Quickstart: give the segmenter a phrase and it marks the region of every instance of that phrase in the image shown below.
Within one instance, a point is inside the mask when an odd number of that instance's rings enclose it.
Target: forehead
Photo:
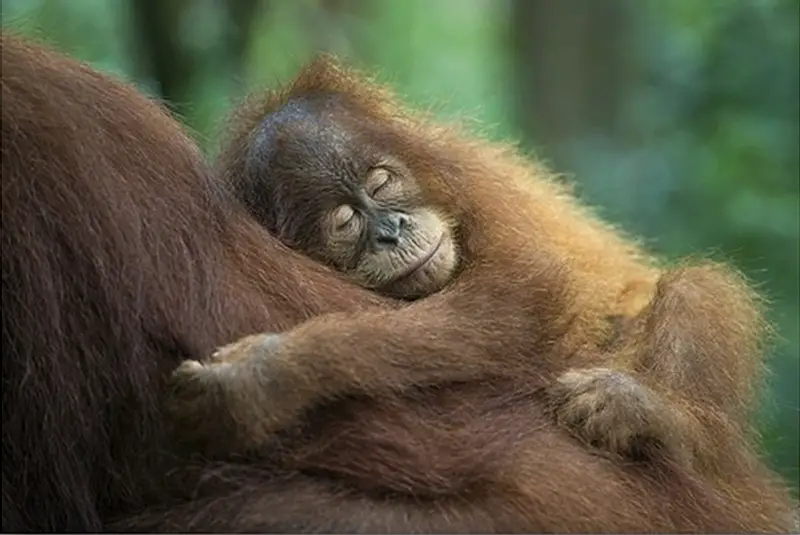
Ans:
[[[278,174],[287,185],[295,189],[295,194],[311,193],[324,196],[339,197],[352,191],[365,171],[390,154],[387,141],[388,125],[380,125],[365,112],[357,109],[342,96],[333,93],[292,98],[284,105],[264,119],[257,135],[256,144],[264,149],[263,157],[268,162],[272,172]],[[305,192],[306,188],[313,188],[314,192]]]
[[[263,120],[262,129],[266,136],[273,134],[276,153],[280,154],[304,149],[308,152],[339,159],[346,158],[353,141],[353,134],[344,123],[343,113],[326,102],[304,98],[289,100],[286,104]]]
[[[268,182],[262,182],[272,193],[263,192],[266,202],[275,203],[288,213],[290,220],[296,222],[311,219],[343,202],[351,202],[355,197],[368,168],[378,164],[390,154],[385,141],[386,130],[365,112],[357,109],[340,95],[320,95],[293,97],[279,109],[265,117],[255,135],[253,146],[257,147],[255,157],[264,176],[269,178]]]
[[[321,94],[291,98],[280,108],[265,118],[261,126],[262,141],[272,148],[272,156],[276,159],[287,159],[293,156],[301,156],[306,165],[323,164],[327,166],[332,163],[353,164],[370,159],[374,152],[387,149],[382,142],[389,125],[378,125],[365,110],[359,110],[342,95],[332,94]]]

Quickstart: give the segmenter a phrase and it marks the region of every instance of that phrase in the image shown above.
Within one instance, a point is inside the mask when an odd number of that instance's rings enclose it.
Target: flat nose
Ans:
[[[383,216],[377,225],[376,234],[376,241],[382,245],[397,245],[402,232],[408,225],[408,216],[404,214],[395,212]]]

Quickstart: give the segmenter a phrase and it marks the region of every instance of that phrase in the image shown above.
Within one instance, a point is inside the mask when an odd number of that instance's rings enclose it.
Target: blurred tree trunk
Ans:
[[[186,117],[186,106],[192,102],[195,83],[209,73],[201,72],[195,53],[181,41],[183,18],[192,6],[192,0],[130,0],[132,24],[137,54],[138,78],[152,80],[158,93],[179,116]],[[227,20],[221,42],[213,44],[220,54],[209,54],[206,59],[215,57],[220,65],[216,67],[214,76],[223,76],[235,83],[241,78],[243,64],[248,47],[253,22],[260,13],[259,9],[266,10],[269,6],[269,0],[229,0],[221,6],[220,11]]]
[[[131,0],[130,4],[134,37],[137,53],[138,79],[152,79],[158,92],[176,113],[183,115],[183,107],[189,103],[194,71],[194,59],[181,43],[181,16],[187,5],[187,0]]]
[[[630,12],[631,4],[628,0],[513,0],[511,30],[516,82],[516,115],[525,137],[544,149],[544,155],[558,167],[567,166],[564,144],[592,130],[615,136],[616,121],[631,80],[632,52],[630,48],[631,26]]]

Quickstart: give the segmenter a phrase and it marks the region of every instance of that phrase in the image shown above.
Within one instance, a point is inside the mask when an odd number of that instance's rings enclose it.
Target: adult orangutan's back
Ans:
[[[159,460],[143,446],[162,440],[156,397],[165,376],[186,354],[201,357],[220,344],[258,329],[284,329],[335,302],[337,308],[373,302],[375,298],[347,287],[300,258],[277,249],[267,234],[237,215],[236,208],[214,183],[197,148],[169,116],[131,87],[113,81],[73,61],[4,35],[2,39],[2,97],[3,483],[3,530],[69,530],[102,529],[104,517],[145,504],[145,488],[160,496],[163,479]]]
[[[3,386],[2,531],[94,531],[106,529],[197,531],[325,531],[494,531],[512,527],[518,531],[733,530],[758,508],[727,502],[701,481],[669,465],[623,466],[591,454],[549,423],[534,400],[484,388],[456,390],[435,401],[445,407],[471,399],[485,409],[452,423],[458,431],[449,443],[425,440],[440,416],[428,399],[346,403],[320,414],[320,426],[287,444],[308,453],[307,462],[328,472],[300,474],[274,460],[268,471],[246,464],[193,465],[162,453],[168,447],[156,400],[165,377],[181,358],[202,358],[216,346],[253,331],[281,331],[315,314],[380,304],[374,296],[338,281],[333,275],[281,247],[257,227],[212,180],[196,148],[166,114],[135,91],[62,57],[2,36],[2,356]],[[452,515],[451,505],[469,497],[431,496],[424,500],[387,499],[379,485],[383,475],[406,463],[442,461],[431,469],[467,470],[487,463],[513,470],[519,440],[541,449],[540,463],[526,467],[541,485],[541,494],[524,518],[508,516],[513,493],[497,492],[496,507]],[[781,519],[764,519],[763,525],[774,526]]]

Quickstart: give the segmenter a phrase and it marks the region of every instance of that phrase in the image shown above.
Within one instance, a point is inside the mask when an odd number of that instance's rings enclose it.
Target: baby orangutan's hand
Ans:
[[[174,426],[177,439],[207,453],[228,454],[256,449],[268,443],[275,432],[290,426],[300,418],[305,407],[302,391],[294,388],[291,370],[281,352],[283,335],[267,333],[248,336],[220,348],[206,361],[186,360],[173,372],[169,382],[165,410]]]

